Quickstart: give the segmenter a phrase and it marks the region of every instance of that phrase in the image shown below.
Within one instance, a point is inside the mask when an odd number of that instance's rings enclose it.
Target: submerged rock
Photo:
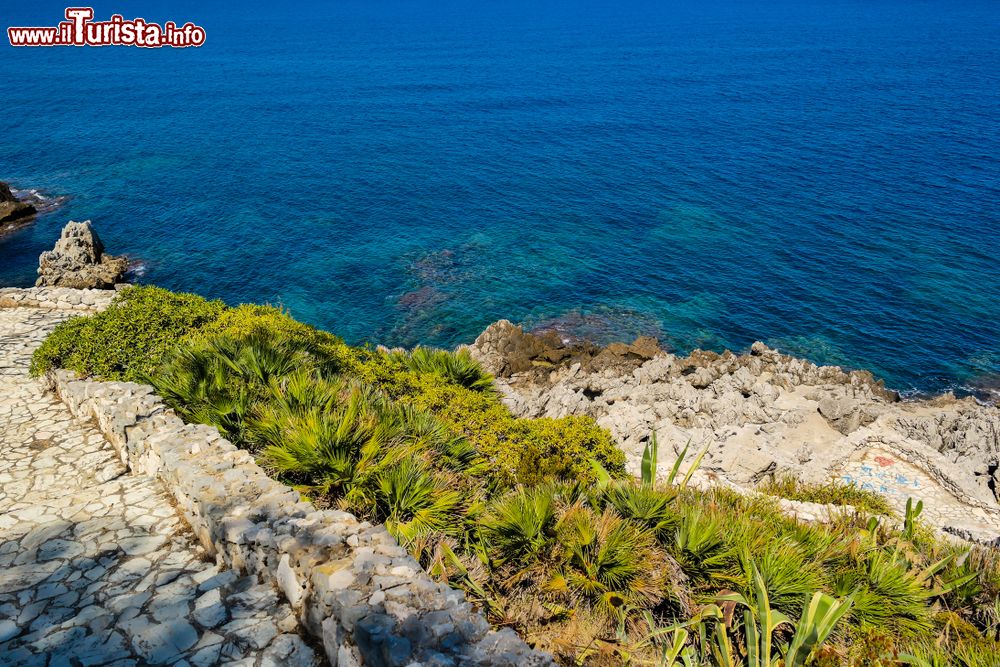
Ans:
[[[52,251],[43,252],[40,257],[36,286],[56,286],[83,289],[97,288],[110,289],[121,280],[128,267],[128,260],[123,256],[113,256],[105,254],[103,244],[89,221],[79,222],[70,221],[64,228]]]
[[[10,223],[14,223],[22,221],[35,214],[36,210],[35,206],[28,202],[21,201],[12,193],[11,189],[7,183],[0,181],[0,226]]]
[[[491,373],[502,378],[527,373],[540,377],[561,366],[579,364],[589,371],[616,369],[621,372],[630,372],[646,361],[652,359],[663,352],[654,338],[640,336],[633,344],[613,343],[603,348],[584,340],[562,338],[556,331],[548,330],[537,333],[525,332],[523,328],[505,320],[500,320],[487,328],[476,340],[470,349]]]

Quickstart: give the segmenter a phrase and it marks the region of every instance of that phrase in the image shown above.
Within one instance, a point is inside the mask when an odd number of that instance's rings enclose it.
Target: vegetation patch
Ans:
[[[852,506],[862,512],[877,515],[890,515],[894,512],[885,497],[873,491],[862,489],[855,485],[844,484],[834,480],[826,483],[811,483],[803,481],[793,475],[771,476],[757,488],[763,493],[801,502],[847,506]]]
[[[268,306],[227,306],[154,288],[124,290],[108,312],[63,323],[34,355],[33,373],[60,366],[103,378],[148,381],[186,421],[212,425],[273,473],[321,506],[339,506],[387,527],[433,576],[467,592],[495,625],[513,627],[534,646],[550,651],[562,664],[767,666],[844,665],[995,665],[1000,651],[1000,558],[995,550],[965,548],[937,540],[918,521],[922,504],[910,505],[900,530],[881,517],[889,509],[882,497],[850,487],[772,480],[760,490],[796,500],[851,505],[860,511],[828,525],[805,524],[784,515],[769,495],[742,496],[727,490],[697,491],[678,478],[679,462],[666,480],[656,481],[655,445],[646,450],[641,480],[624,475],[624,456],[607,433],[590,418],[518,419],[498,398],[491,379],[468,354],[425,349],[403,352],[352,346]]]
[[[120,381],[142,381],[155,371],[164,357],[183,336],[216,319],[226,308],[221,302],[206,300],[196,295],[171,292],[160,288],[144,286],[128,288],[120,293],[108,309],[95,315],[74,318],[57,326],[35,353],[31,365],[31,373],[37,376],[54,367],[69,369],[85,375]]]

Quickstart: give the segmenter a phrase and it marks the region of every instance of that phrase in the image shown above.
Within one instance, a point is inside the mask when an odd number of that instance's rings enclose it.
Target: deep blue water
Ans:
[[[497,318],[559,327],[606,340],[650,332],[674,348],[744,349],[757,338],[819,362],[871,369],[896,389],[929,391],[999,383],[1000,359],[1000,3],[995,0],[844,0],[538,3],[344,0],[262,4],[243,16],[232,3],[130,1],[95,5],[98,19],[117,12],[154,21],[192,21],[206,27],[209,39],[201,49],[0,49],[0,179],[72,198],[62,208],[0,244],[0,284],[30,284],[38,258],[67,219],[92,219],[110,249],[142,261],[144,281],[227,300],[282,303],[298,317],[357,341],[450,345],[468,341]],[[2,25],[55,25],[66,4],[5,1]]]

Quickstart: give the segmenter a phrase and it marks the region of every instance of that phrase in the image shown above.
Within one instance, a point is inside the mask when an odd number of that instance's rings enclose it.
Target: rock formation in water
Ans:
[[[521,417],[592,416],[612,433],[637,473],[643,449],[655,429],[662,459],[671,460],[689,441],[694,449],[708,445],[701,472],[748,489],[770,474],[790,473],[804,480],[820,482],[864,473],[875,490],[897,495],[900,507],[910,490],[896,480],[937,485],[943,498],[937,505],[943,508],[954,498],[967,506],[984,507],[991,520],[979,528],[986,532],[993,530],[1000,477],[1000,408],[946,395],[933,400],[903,401],[868,372],[820,366],[780,353],[759,342],[745,355],[697,350],[684,358],[661,350],[651,338],[599,347],[585,343],[564,343],[556,334],[534,335],[504,320],[489,326],[468,349],[497,378],[509,407]],[[939,523],[967,527],[960,517],[944,516]],[[912,474],[897,469],[903,463]]]
[[[0,181],[0,228],[10,223],[16,223],[24,221],[28,218],[36,213],[36,209],[33,204],[20,200],[12,193],[11,189],[7,183]]]
[[[113,256],[105,254],[103,244],[89,221],[79,222],[70,221],[64,228],[53,250],[43,252],[40,257],[36,286],[54,286],[84,289],[93,288],[110,289],[121,280],[128,267],[128,259],[123,256]]]

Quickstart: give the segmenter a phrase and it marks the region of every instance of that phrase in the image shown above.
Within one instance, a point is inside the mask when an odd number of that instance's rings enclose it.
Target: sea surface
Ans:
[[[65,220],[92,219],[111,252],[126,253],[137,263],[136,280],[226,300],[280,303],[297,317],[356,341],[449,346],[469,341],[499,317],[605,341],[650,333],[675,350],[745,348],[758,339],[814,361],[870,369],[892,387],[908,392],[987,391],[1000,385],[1000,3],[995,0],[864,0],[534,1],[350,0],[250,3],[94,2],[97,16],[198,23],[208,31],[200,49],[72,48],[18,49],[0,45],[0,180],[69,200],[28,228],[0,241],[0,284],[30,285],[40,252],[52,245]],[[0,13],[2,25],[56,25],[66,4],[9,0]]]

